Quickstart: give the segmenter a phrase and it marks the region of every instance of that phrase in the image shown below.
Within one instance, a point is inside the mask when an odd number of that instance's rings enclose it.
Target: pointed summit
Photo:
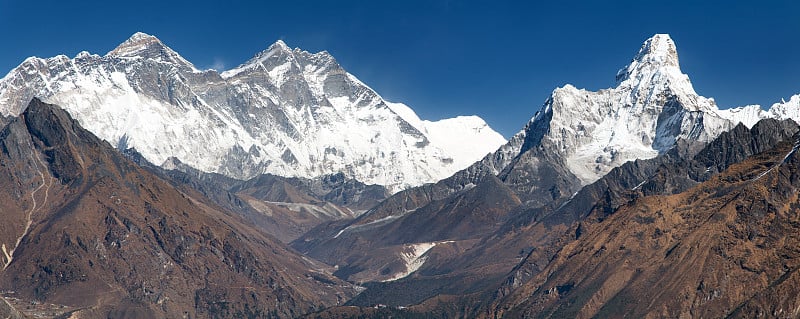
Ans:
[[[271,56],[287,54],[292,55],[292,49],[282,40],[278,40],[272,44],[265,50],[257,54],[253,59],[263,60]]]
[[[156,61],[170,63],[195,69],[193,65],[154,36],[141,32],[136,32],[128,39],[107,54],[107,56],[118,57],[139,57],[147,59],[151,59]]]
[[[286,50],[291,50],[288,46],[284,41],[279,39],[268,48],[268,51],[271,51],[275,49]]]
[[[28,133],[32,137],[41,142],[41,147],[46,148],[51,155],[49,167],[53,176],[59,179],[62,183],[67,184],[77,180],[82,171],[83,154],[87,154],[86,149],[99,147],[103,143],[93,135],[84,129],[64,110],[57,106],[43,102],[37,98],[33,98],[19,118],[20,126],[23,122]]]
[[[292,49],[282,40],[277,40],[277,41],[268,46],[267,49],[264,50],[255,55],[249,62],[255,60],[263,60],[271,56],[276,55],[283,53],[291,53]]]
[[[636,78],[636,75],[643,72],[648,74],[649,72],[663,67],[673,68],[680,74],[680,69],[676,46],[674,42],[668,34],[656,34],[644,42],[636,55],[633,59],[630,64],[620,70],[616,77],[617,85],[631,78]]]
[[[676,47],[674,42],[668,34],[657,34],[644,42],[634,60],[640,63],[656,63],[671,66],[678,66],[678,57]]]
[[[159,39],[154,36],[141,32],[135,32],[132,36],[108,53],[108,55],[117,56],[135,56],[139,52],[149,47],[156,46],[166,47]]]
[[[158,41],[158,39],[154,36],[141,32],[136,32],[127,40],[130,41],[150,40],[154,39],[154,40]]]
[[[278,40],[270,45],[267,49],[260,52],[244,63],[233,69],[221,73],[222,78],[228,78],[237,75],[243,71],[248,70],[265,63],[269,64],[271,60],[280,60],[280,62],[272,61],[279,64],[283,63],[285,59],[294,59],[292,49],[282,40]],[[271,70],[271,65],[267,67]]]

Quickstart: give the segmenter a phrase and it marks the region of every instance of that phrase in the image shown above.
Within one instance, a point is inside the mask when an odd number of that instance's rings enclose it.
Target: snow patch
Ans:
[[[434,242],[411,244],[405,245],[400,255],[400,257],[405,264],[406,270],[396,274],[388,279],[382,280],[385,282],[398,280],[406,277],[413,273],[423,266],[427,259],[426,253],[436,245],[448,243],[452,243],[454,241],[444,241],[440,242]]]
[[[781,161],[781,162],[777,163],[773,166],[767,170],[758,175],[756,178],[752,179],[753,180],[758,180],[762,178],[772,171],[776,168],[784,164],[788,158],[797,152],[798,148],[800,148],[800,141],[797,141],[794,146],[792,150],[785,155]]]

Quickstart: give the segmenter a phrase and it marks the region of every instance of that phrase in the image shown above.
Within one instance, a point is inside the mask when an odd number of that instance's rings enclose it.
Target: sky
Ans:
[[[645,39],[657,33],[669,33],[676,43],[683,73],[688,74],[698,94],[715,98],[720,109],[756,103],[766,107],[800,92],[800,1],[643,1],[460,1],[456,0],[342,1],[147,1],[20,1],[0,0],[0,75],[7,73],[29,56],[50,57],[61,54],[73,57],[82,50],[103,55],[138,31],[154,35],[199,68],[232,69],[279,39],[312,53],[327,49],[344,68],[390,101],[406,103],[424,119],[434,120],[462,115],[478,115],[507,138],[522,129],[554,89],[568,83],[591,91],[614,86],[615,72],[630,61]]]

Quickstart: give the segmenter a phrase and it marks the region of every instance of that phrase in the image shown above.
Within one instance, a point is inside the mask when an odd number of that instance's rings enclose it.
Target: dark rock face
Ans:
[[[180,190],[117,153],[108,143],[101,141],[80,127],[64,111],[34,99],[20,117],[14,120],[0,132],[0,203],[3,221],[0,225],[0,240],[3,250],[0,290],[16,292],[14,296],[23,300],[64,305],[78,316],[91,318],[120,317],[140,318],[211,317],[294,317],[343,302],[355,294],[352,286],[328,275],[324,266],[301,257],[274,238],[190,188]]]
[[[462,240],[474,238],[491,233],[497,224],[505,221],[506,214],[521,203],[520,199],[510,189],[494,176],[489,176],[473,188],[447,200],[437,201],[420,209],[419,213],[412,214],[393,225],[401,235],[395,239],[396,243],[421,242],[432,242],[444,240]],[[438,214],[434,212],[443,212]]]
[[[554,155],[548,147],[540,146],[521,154],[498,175],[511,189],[530,205],[537,206],[545,204],[561,198],[567,197],[580,189],[582,185],[579,179],[572,174],[566,167],[564,159]]]
[[[51,173],[63,184],[80,183],[80,174],[82,169],[75,159],[80,158],[75,145],[73,145],[70,135],[74,135],[79,139],[91,139],[91,134],[85,131],[79,130],[76,123],[70,118],[68,114],[53,107],[49,107],[37,99],[34,99],[22,117],[25,121],[26,126],[33,139],[41,141],[41,145],[37,145],[42,149],[45,156],[51,159],[48,163]]]

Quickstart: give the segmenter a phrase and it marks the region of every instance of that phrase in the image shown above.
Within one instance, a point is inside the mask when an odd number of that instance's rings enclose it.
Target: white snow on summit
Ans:
[[[63,56],[46,59],[29,58],[0,81],[0,113],[18,115],[34,95],[63,107],[85,127],[118,148],[134,148],[148,160],[157,164],[168,163],[176,159],[202,171],[219,173],[235,178],[246,179],[262,173],[312,178],[341,172],[364,183],[384,185],[395,191],[445,178],[494,150],[506,141],[478,117],[460,117],[434,122],[420,120],[410,108],[385,101],[373,90],[343,69],[328,52],[311,53],[289,47],[280,40],[239,67],[221,73],[211,70],[201,71],[155,37],[142,33],[137,33],[104,56],[82,52],[73,59]]]
[[[159,62],[170,63],[174,63],[178,65],[188,67],[195,72],[200,72],[192,64],[170,48],[163,44],[159,39],[154,36],[146,34],[141,32],[137,32],[124,42],[111,51],[107,53],[107,56],[112,56],[120,58],[139,58],[152,59]]]

